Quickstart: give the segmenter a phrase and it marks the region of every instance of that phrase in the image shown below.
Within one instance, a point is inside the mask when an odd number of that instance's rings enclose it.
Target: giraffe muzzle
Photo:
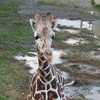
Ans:
[[[52,54],[52,51],[50,49],[46,49],[44,53],[49,56],[53,55]]]

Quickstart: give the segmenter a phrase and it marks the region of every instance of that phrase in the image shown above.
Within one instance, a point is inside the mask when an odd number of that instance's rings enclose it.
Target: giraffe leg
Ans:
[[[61,100],[67,100],[67,99],[64,95],[64,98]]]
[[[63,99],[61,100],[68,100],[65,98]]]
[[[31,91],[28,91],[27,100],[31,100]]]
[[[62,93],[61,98],[62,96],[62,100],[67,100],[67,99],[64,93]]]

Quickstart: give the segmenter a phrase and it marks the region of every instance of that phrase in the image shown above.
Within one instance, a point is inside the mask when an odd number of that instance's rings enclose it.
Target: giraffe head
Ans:
[[[35,42],[35,43],[37,47],[38,52],[43,55],[44,55],[45,59],[49,61],[53,60],[52,59],[52,53],[51,48],[52,40],[55,36],[55,34],[52,29],[54,25],[54,17],[51,13],[47,13],[46,16],[45,21],[42,21],[41,15],[37,14],[35,16],[35,21],[34,19],[30,19],[30,23],[33,31],[34,32]]]

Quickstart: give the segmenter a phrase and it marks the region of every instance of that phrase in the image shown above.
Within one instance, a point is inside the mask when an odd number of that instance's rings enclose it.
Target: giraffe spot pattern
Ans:
[[[50,90],[48,93],[48,100],[51,100],[59,98],[58,97],[57,93],[53,91]]]
[[[47,90],[51,89],[50,88],[50,85],[48,83],[47,85]]]
[[[52,88],[56,89],[57,87],[57,82],[56,78],[54,78],[51,83]]]
[[[37,91],[44,90],[45,90],[45,85],[39,80],[41,79],[37,79]]]

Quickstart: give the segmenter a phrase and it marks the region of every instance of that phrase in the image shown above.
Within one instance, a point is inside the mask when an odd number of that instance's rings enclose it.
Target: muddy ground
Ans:
[[[91,6],[90,2],[85,0],[84,2],[80,1],[82,0],[77,0],[77,2],[65,2],[68,4],[67,7],[58,6],[46,5],[42,5],[36,2],[39,0],[18,0],[16,1],[21,1],[24,3],[20,6],[19,7],[21,10],[18,12],[21,14],[29,15],[33,17],[36,13],[41,13],[39,14],[44,15],[48,12],[52,12],[55,16],[57,18],[63,18],[76,19],[89,20],[100,19],[100,17],[96,16],[93,15],[92,17],[89,13],[94,10],[96,10]],[[83,3],[83,5],[81,4]]]
[[[56,6],[52,5],[43,5],[37,2],[40,0],[15,0],[13,1],[18,1],[21,5],[19,7],[20,10],[19,11],[20,14],[24,14],[32,17],[37,13],[42,14],[40,15],[44,15],[48,12],[52,12],[55,16],[57,18],[62,18],[75,19],[90,20],[100,19],[100,17],[96,16],[95,14],[91,16],[90,14],[92,10],[92,12],[95,11],[95,7],[94,9],[90,3],[90,0],[56,0],[56,1],[60,2],[59,1],[63,2],[67,4],[67,6],[58,6],[54,5]],[[6,2],[10,0],[8,0],[0,0],[2,2]],[[50,1],[48,0],[42,0],[45,1]],[[51,0],[54,1],[55,1],[55,0]],[[100,11],[98,11],[99,12],[100,14]]]

